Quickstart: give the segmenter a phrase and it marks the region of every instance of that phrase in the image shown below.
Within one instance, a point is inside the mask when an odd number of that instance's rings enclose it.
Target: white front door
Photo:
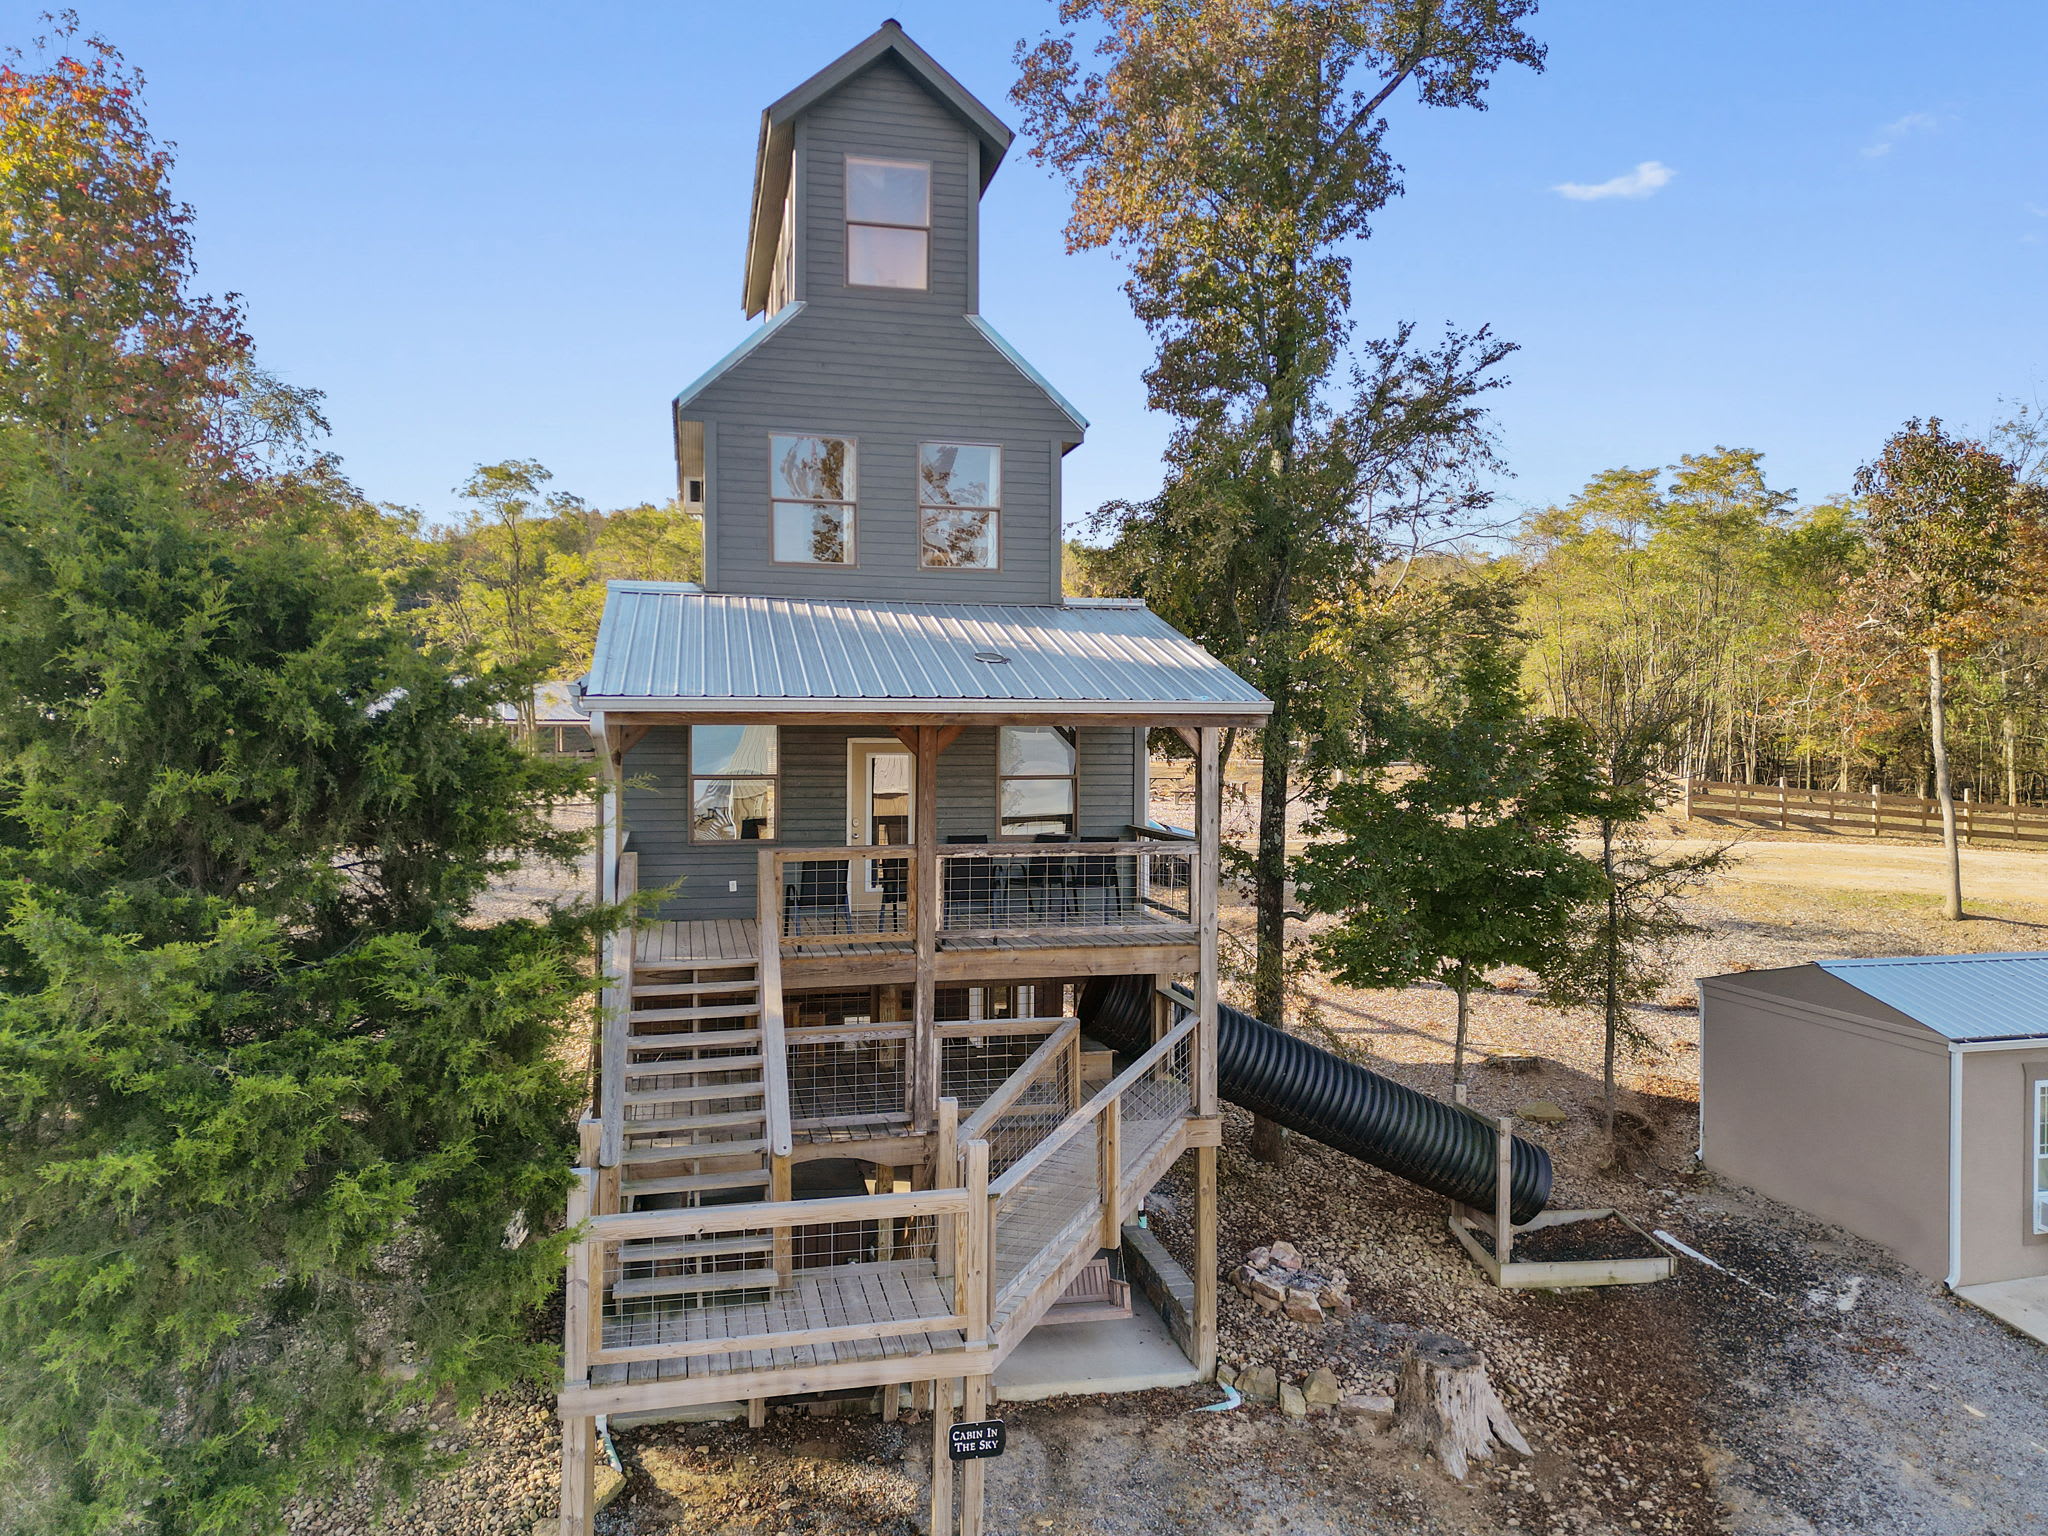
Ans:
[[[848,846],[908,846],[914,839],[915,765],[911,754],[898,738],[854,739],[849,742],[848,797],[849,815]],[[904,860],[864,860],[862,875],[852,883],[856,902],[864,894],[872,906],[889,884],[899,886],[908,869]]]

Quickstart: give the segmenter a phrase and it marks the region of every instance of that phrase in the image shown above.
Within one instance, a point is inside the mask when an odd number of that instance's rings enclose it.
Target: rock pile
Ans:
[[[1231,1276],[1232,1284],[1268,1314],[1282,1314],[1297,1322],[1314,1325],[1351,1316],[1356,1307],[1348,1293],[1349,1279],[1341,1270],[1325,1274],[1306,1268],[1300,1251],[1290,1242],[1281,1241],[1251,1249]]]

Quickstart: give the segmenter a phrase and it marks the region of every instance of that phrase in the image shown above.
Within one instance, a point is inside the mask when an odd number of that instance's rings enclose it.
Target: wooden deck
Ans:
[[[938,935],[940,954],[1007,955],[1083,949],[1147,948],[1196,944],[1198,936],[1195,926],[1163,920],[1145,920],[1100,927],[1061,925],[1011,932]],[[737,966],[759,963],[758,923],[749,919],[714,919],[690,921],[658,921],[642,926],[635,956],[642,967]],[[790,961],[912,959],[912,938],[834,944],[828,935],[807,935],[787,950]]]
[[[944,1319],[954,1314],[950,1281],[941,1281],[929,1260],[850,1264],[794,1273],[790,1286],[755,1303],[673,1310],[659,1318],[605,1320],[604,1341],[607,1350],[758,1337],[762,1335],[857,1331],[926,1318]],[[959,1328],[839,1339],[833,1341],[592,1366],[592,1385],[638,1384],[782,1370],[800,1372],[849,1363],[901,1360],[964,1352],[965,1338]],[[914,1368],[901,1379],[914,1379]]]

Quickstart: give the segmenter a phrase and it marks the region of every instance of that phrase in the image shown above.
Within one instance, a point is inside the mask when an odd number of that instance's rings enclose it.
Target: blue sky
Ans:
[[[2034,0],[1671,3],[1659,0],[1550,0],[1535,27],[1551,49],[1548,72],[1504,77],[1484,114],[1398,110],[1392,142],[1410,186],[1357,255],[1360,328],[1488,324],[1523,347],[1494,406],[1511,469],[1507,507],[1560,499],[1604,466],[1660,464],[1720,444],[1763,449],[1774,480],[1816,500],[1836,490],[1904,417],[1932,413],[1981,427],[2006,399],[2048,394],[2048,94],[2038,87],[2048,8]],[[759,109],[891,14],[1005,117],[1013,42],[1049,21],[1052,0],[912,0],[736,6],[691,0],[457,4],[434,0],[77,0],[85,26],[105,32],[148,74],[151,120],[179,149],[178,191],[195,206],[203,284],[243,293],[264,361],[287,379],[325,389],[346,468],[370,495],[447,515],[454,487],[478,461],[537,457],[571,490],[605,506],[666,497],[673,485],[666,401],[743,333],[738,271]],[[1018,147],[985,200],[984,310],[1094,421],[1089,443],[1067,460],[1070,512],[1156,487],[1164,424],[1145,413],[1139,374],[1150,354],[1107,257],[1063,254],[1064,197]],[[38,6],[0,0],[6,40],[28,38]]]

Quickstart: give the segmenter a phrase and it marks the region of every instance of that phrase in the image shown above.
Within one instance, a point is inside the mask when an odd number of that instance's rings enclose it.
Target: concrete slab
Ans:
[[[1955,1294],[2040,1342],[2048,1345],[2048,1275],[1957,1288]]]
[[[1190,1385],[1200,1376],[1173,1340],[1161,1318],[1142,1305],[1128,1318],[1109,1321],[1068,1323],[1034,1329],[997,1369],[992,1382],[1000,1401],[1034,1401],[1057,1396],[1138,1391]]]

